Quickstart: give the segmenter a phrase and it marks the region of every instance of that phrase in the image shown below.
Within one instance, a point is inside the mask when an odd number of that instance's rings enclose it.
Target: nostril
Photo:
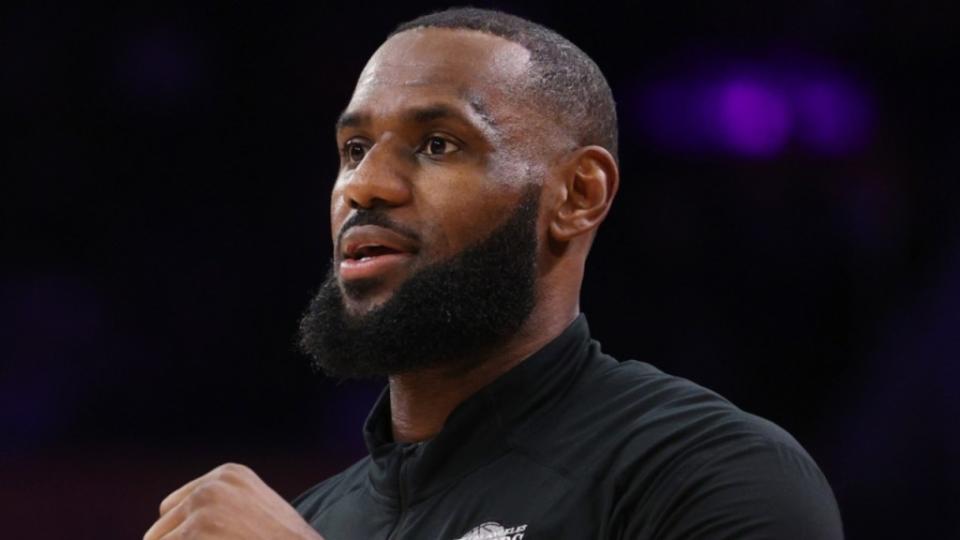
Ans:
[[[397,205],[387,199],[379,197],[371,197],[371,198],[363,200],[356,198],[350,198],[350,205],[351,209],[358,210],[362,209],[367,210],[372,210],[390,208]]]
[[[349,198],[349,205],[352,210],[371,209],[378,205],[379,199],[375,197],[365,197],[353,196]]]

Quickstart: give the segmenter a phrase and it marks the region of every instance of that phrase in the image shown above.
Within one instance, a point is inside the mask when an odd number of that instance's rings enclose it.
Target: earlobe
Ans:
[[[618,188],[619,178],[618,168],[615,160],[606,149],[596,146],[588,146],[579,149],[575,152],[564,171],[564,184],[561,193],[561,200],[550,226],[551,237],[557,242],[568,242],[578,236],[586,234],[596,229],[607,215]]]

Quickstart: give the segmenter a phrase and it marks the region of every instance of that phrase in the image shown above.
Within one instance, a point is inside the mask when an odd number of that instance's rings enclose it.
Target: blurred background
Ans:
[[[4,9],[0,22],[0,113],[7,141],[0,150],[2,217],[0,263],[0,514],[4,538],[140,538],[156,517],[158,502],[173,489],[225,461],[245,462],[288,499],[365,454],[359,428],[383,381],[339,382],[316,376],[294,348],[297,319],[330,264],[328,202],[337,160],[332,128],[365,61],[395,24],[445,5],[430,3],[212,5],[193,2],[84,4],[38,2]],[[790,430],[818,461],[834,487],[850,538],[960,538],[960,260],[958,156],[957,3],[810,2],[650,2],[641,4],[516,2],[487,3],[553,27],[593,56],[611,82],[620,112],[623,182],[619,199],[591,255],[582,303],[595,335],[615,357],[640,359],[704,385]]]

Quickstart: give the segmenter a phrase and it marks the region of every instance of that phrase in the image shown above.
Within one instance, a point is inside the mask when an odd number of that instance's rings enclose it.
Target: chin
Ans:
[[[364,282],[353,281],[348,284],[341,283],[340,287],[342,294],[342,299],[346,312],[352,316],[361,316],[372,311],[386,303],[392,295],[392,290],[388,288],[386,284],[377,279],[375,283],[367,283],[371,280],[361,280]]]

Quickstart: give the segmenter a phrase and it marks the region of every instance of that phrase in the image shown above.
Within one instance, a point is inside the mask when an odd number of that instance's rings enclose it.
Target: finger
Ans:
[[[186,505],[181,504],[163,514],[144,535],[144,540],[157,540],[163,537],[180,526],[187,516]]]
[[[157,540],[168,540],[188,538],[194,539],[197,538],[211,538],[206,534],[200,535],[205,532],[201,526],[198,531],[197,521],[192,517],[186,517],[188,518],[179,523],[176,527],[157,537]],[[222,538],[222,536],[213,536],[212,538]]]
[[[176,506],[206,480],[215,479],[227,481],[235,481],[242,476],[249,475],[258,480],[259,479],[248,467],[233,463],[226,463],[217,467],[205,474],[189,482],[170,494],[161,502],[160,511],[161,516],[172,508]]]
[[[210,473],[192,480],[171,493],[161,502],[159,512],[162,517],[173,508],[177,506],[184,499],[197,488],[197,486],[207,479]]]

